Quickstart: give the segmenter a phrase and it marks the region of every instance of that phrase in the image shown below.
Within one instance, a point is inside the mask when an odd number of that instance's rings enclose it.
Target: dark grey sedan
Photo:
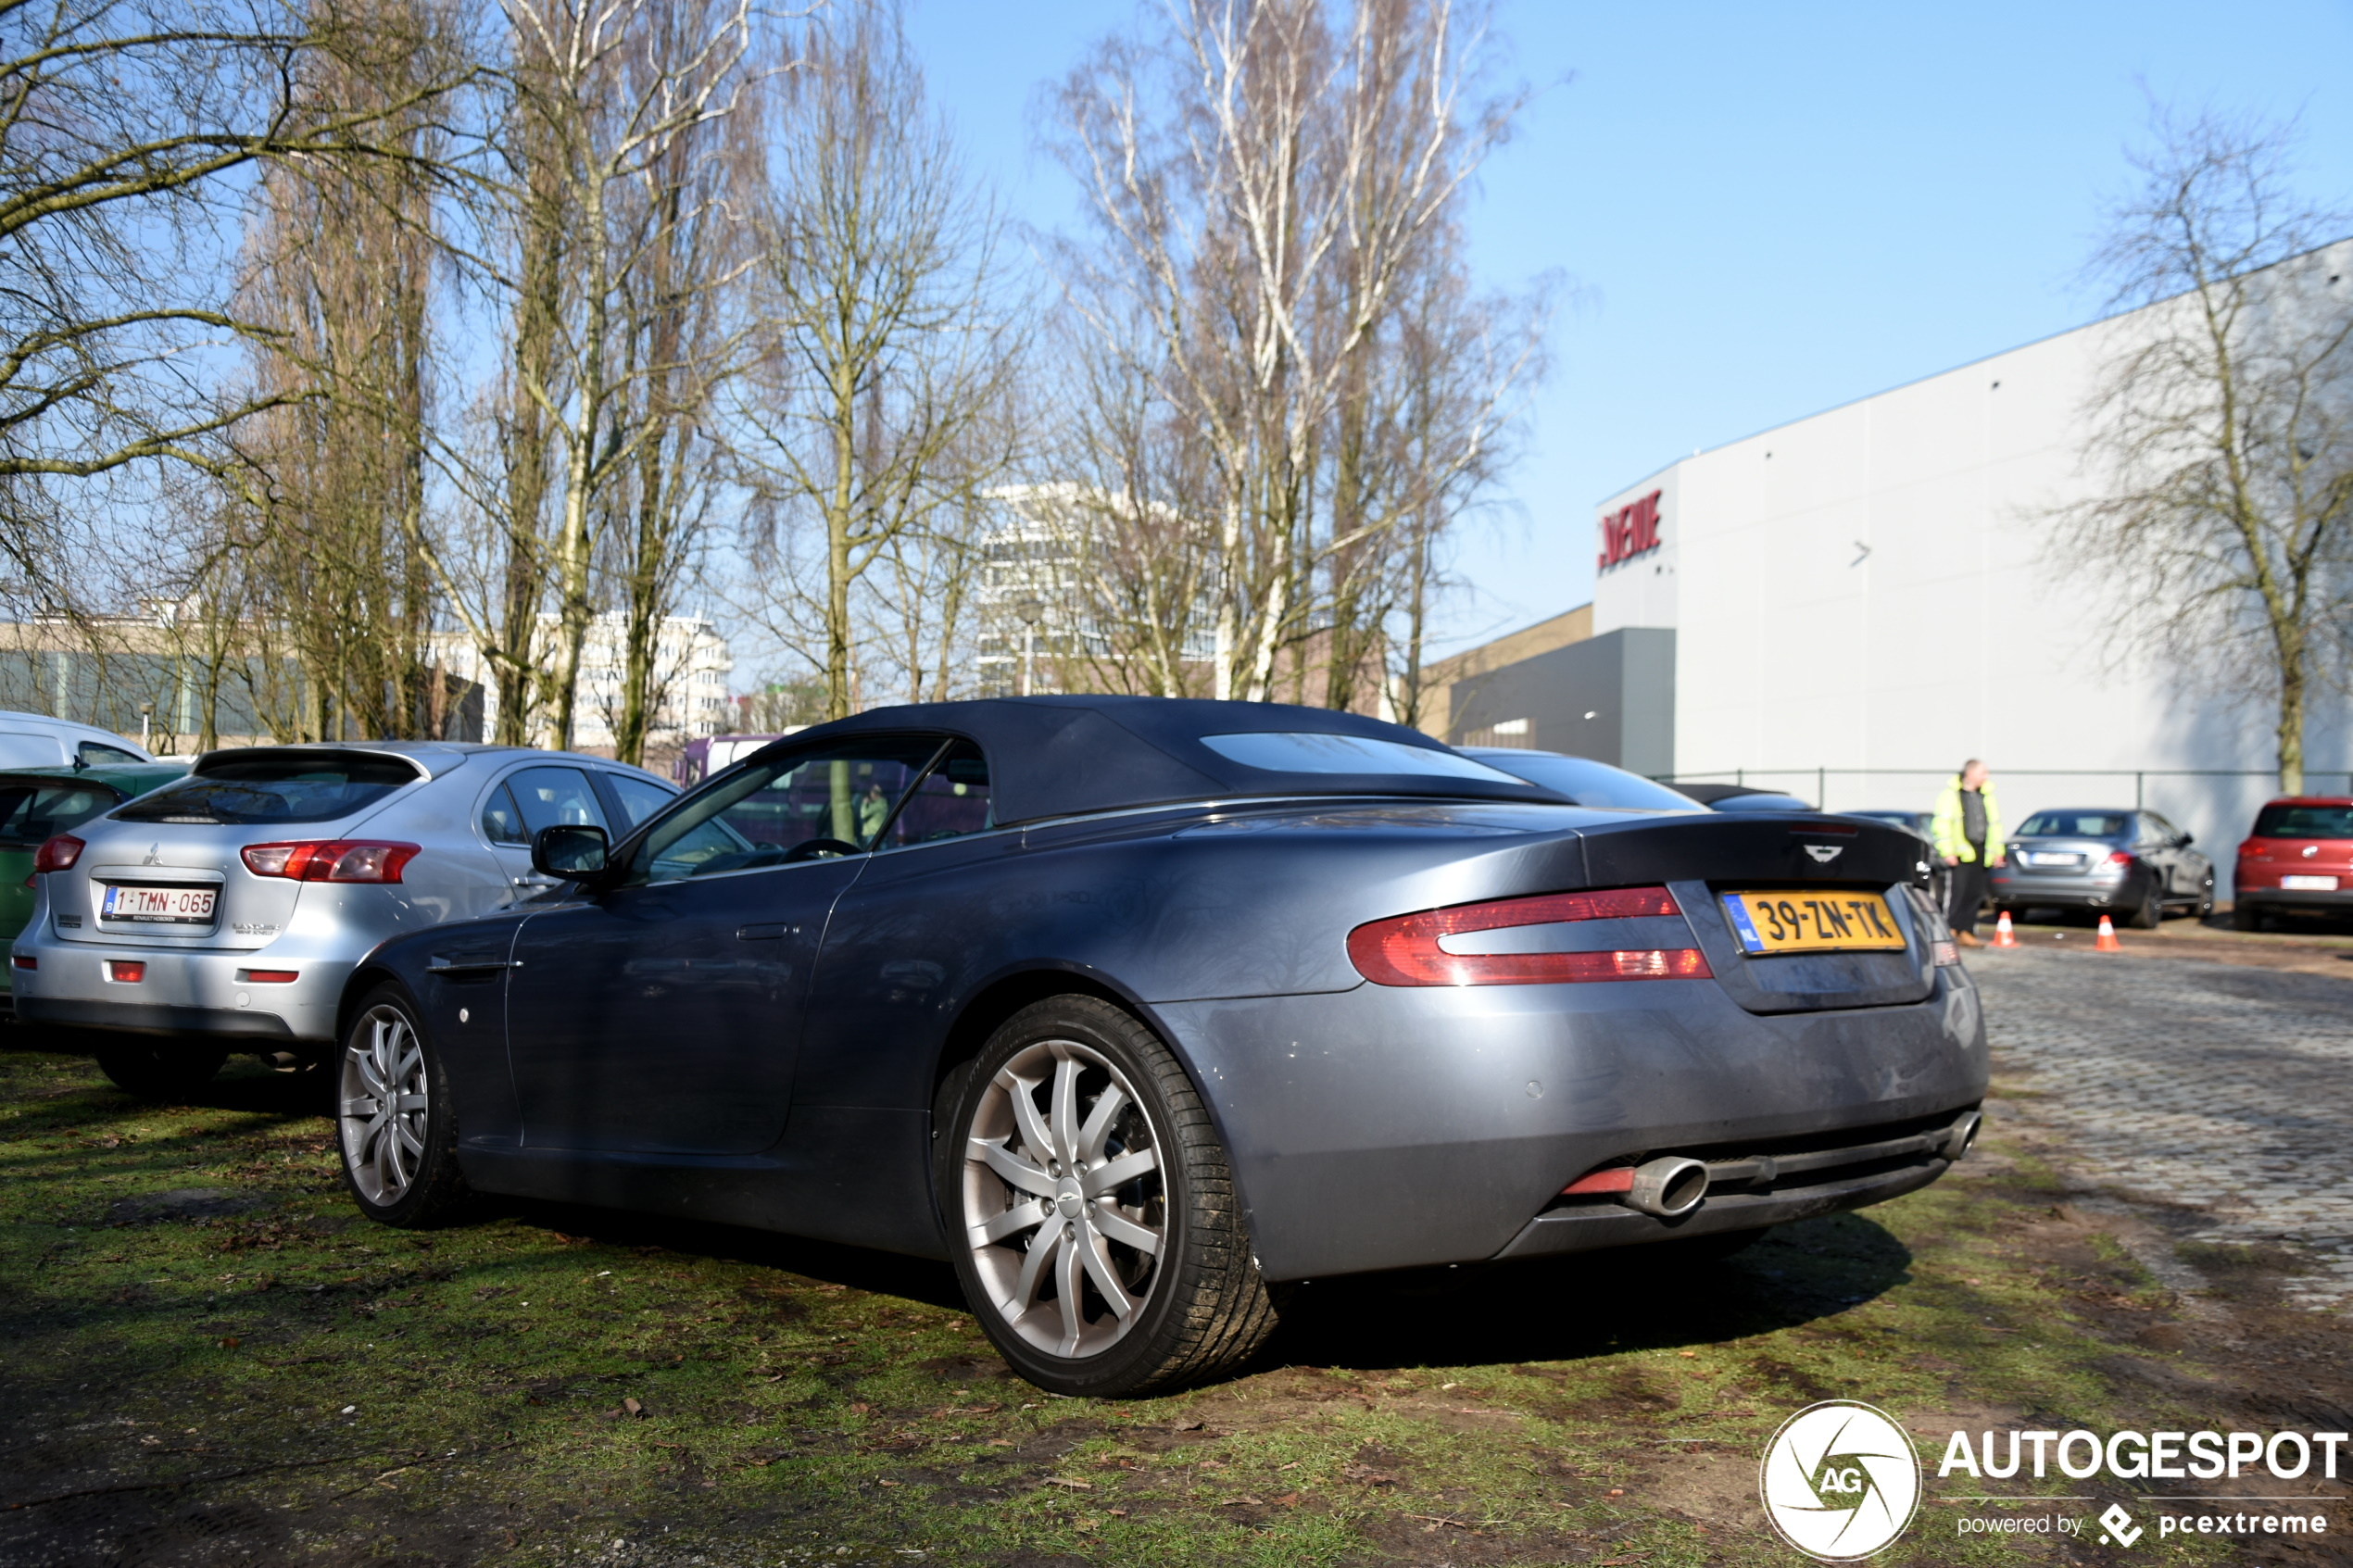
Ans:
[[[2109,808],[2039,810],[2029,817],[2007,837],[2007,865],[1988,872],[1989,888],[1996,903],[2017,909],[2039,907],[2119,914],[2138,929],[2158,929],[2168,909],[2187,909],[2202,918],[2213,912],[2215,879],[2210,860],[2193,847],[2193,837],[2153,811]]]
[[[1939,918],[1912,885],[1917,843],[1894,827],[1809,813],[1722,813],[1580,803],[1401,728],[1339,712],[1261,704],[1069,696],[884,709],[803,731],[724,771],[616,842],[594,825],[552,825],[536,835],[535,863],[568,884],[531,905],[393,939],[361,963],[344,994],[343,1167],[360,1210],[396,1226],[432,1223],[473,1191],[522,1194],[730,1223],[950,1260],[981,1327],[1021,1374],[1061,1393],[1116,1397],[1215,1375],[1247,1359],[1275,1326],[1285,1282],[1376,1270],[1495,1262],[1647,1243],[1729,1251],[1774,1223],[1875,1203],[1935,1181],[1975,1137],[1988,1068],[1978,996]]]

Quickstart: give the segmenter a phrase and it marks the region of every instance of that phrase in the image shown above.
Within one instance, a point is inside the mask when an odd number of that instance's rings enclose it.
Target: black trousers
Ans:
[[[1986,894],[1988,881],[1982,851],[1975,861],[1963,861],[1947,869],[1948,889],[1947,922],[1956,933],[1974,934],[1978,922],[1979,908]]]

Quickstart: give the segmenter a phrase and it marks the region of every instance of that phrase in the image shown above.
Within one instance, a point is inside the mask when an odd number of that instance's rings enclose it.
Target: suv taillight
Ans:
[[[39,873],[66,870],[75,864],[85,846],[83,841],[70,834],[57,834],[45,840],[37,850],[33,867],[34,872]]]
[[[1441,945],[1443,938],[1498,930],[1587,921],[1679,916],[1682,911],[1664,885],[1540,896],[1458,906],[1376,921],[1353,929],[1346,941],[1352,962],[1365,978],[1380,985],[1399,986],[1453,986],[1712,977],[1703,954],[1695,948],[1475,954],[1448,952]]]
[[[422,849],[415,844],[364,841],[318,841],[246,846],[241,852],[245,866],[255,875],[300,881],[353,884],[396,884],[402,882],[402,870]]]

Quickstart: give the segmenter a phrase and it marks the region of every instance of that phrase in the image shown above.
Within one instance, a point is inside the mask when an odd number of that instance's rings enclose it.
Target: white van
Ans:
[[[31,712],[0,710],[0,768],[93,766],[157,761],[145,748],[113,732]]]

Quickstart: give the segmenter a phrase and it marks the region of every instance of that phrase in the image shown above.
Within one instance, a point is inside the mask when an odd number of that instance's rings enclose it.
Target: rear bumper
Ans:
[[[31,928],[15,941],[14,952],[35,959],[38,968],[11,972],[17,1013],[24,1021],[144,1033],[330,1041],[335,1037],[341,993],[354,961],[301,950],[298,943],[282,940],[262,950],[140,947],[83,941],[68,942]],[[143,980],[128,984],[108,979],[107,960],[134,960],[146,965]],[[295,971],[300,978],[291,983],[258,982],[240,977],[256,969]]]
[[[1675,1220],[1657,1219],[1606,1199],[1567,1200],[1535,1218],[1498,1256],[1506,1259],[1553,1255],[1754,1229],[1868,1206],[1926,1186],[1955,1163],[1937,1151],[1943,1145],[1942,1126],[1933,1132],[1847,1149],[1787,1156],[1757,1172],[1758,1160],[1708,1160],[1712,1179],[1707,1197],[1694,1212]]]
[[[294,1035],[286,1021],[275,1014],[245,1010],[233,1012],[181,1006],[28,998],[17,1010],[23,1022],[157,1035],[191,1035],[290,1039]]]
[[[2274,887],[2259,887],[2238,890],[2234,895],[2234,906],[2238,908],[2281,908],[2333,910],[2353,909],[2353,888],[2342,887],[2337,890],[2290,890]]]
[[[2097,879],[2083,877],[2022,875],[2006,870],[1988,874],[1988,889],[1994,899],[2017,907],[2046,906],[2066,908],[2126,909],[2138,905],[2145,884],[2138,877]]]
[[[1823,1181],[1723,1194],[1672,1227],[1613,1204],[1592,1223],[1548,1219],[1564,1186],[1595,1168],[1662,1152],[1868,1142],[1868,1129],[1947,1120],[1983,1098],[1987,1051],[1976,989],[1961,970],[1942,969],[1926,1001],[1902,1006],[1764,1015],[1743,1010],[1715,981],[1444,988],[1361,987],[1337,995],[1164,1004],[1155,1010],[1217,1117],[1266,1277],[1290,1280],[1632,1243],[1764,1224],[1880,1200],[1935,1179],[1946,1162],[1922,1156],[1905,1170],[1824,1173]]]

